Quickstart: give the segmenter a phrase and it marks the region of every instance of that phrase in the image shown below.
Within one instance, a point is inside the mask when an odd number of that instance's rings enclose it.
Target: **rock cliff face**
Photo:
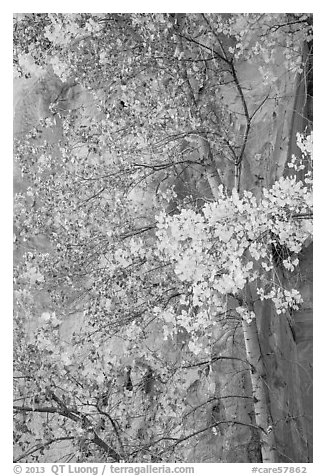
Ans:
[[[304,306],[292,316],[278,316],[269,303],[257,307],[260,337],[266,368],[266,380],[270,393],[270,408],[277,431],[276,436],[279,449],[279,460],[285,462],[305,462],[312,460],[312,243],[302,252],[300,270],[294,279],[304,298]],[[253,191],[258,197],[263,186],[268,187],[277,179],[286,173],[286,162],[295,150],[295,134],[310,125],[311,115],[311,99],[307,95],[302,77],[296,80],[280,66],[275,66],[275,75],[278,79],[266,100],[264,94],[265,88],[260,87],[262,78],[256,67],[241,63],[238,67],[241,82],[246,85],[247,98],[251,111],[258,110],[251,131],[242,172],[242,188]],[[253,421],[252,407],[249,399],[250,383],[247,369],[238,361],[219,360],[212,364],[216,398],[211,405],[201,406],[205,399],[205,386],[202,379],[195,380],[187,390],[187,399],[195,410],[187,417],[187,425],[194,430],[213,422],[234,417],[249,424]],[[18,138],[37,125],[40,118],[51,117],[50,103],[58,98],[62,114],[66,110],[87,106],[89,115],[95,115],[96,109],[89,94],[75,84],[64,84],[49,72],[43,79],[17,80],[15,85],[14,118],[14,135]],[[258,462],[260,457],[257,447],[258,435],[243,426],[221,426],[218,435],[208,432],[198,435],[185,450],[185,459],[190,462]],[[232,355],[245,359],[242,330],[219,323],[216,329],[215,355]],[[189,186],[184,191],[185,177],[175,184],[179,195],[188,193],[189,188],[194,194],[199,191],[201,197],[209,194],[207,184],[194,175],[185,178]],[[57,146],[62,136],[62,126],[60,118],[56,116],[56,125],[47,131],[46,141]],[[225,103],[232,108],[239,108],[239,97],[230,89],[225,89],[223,95]],[[17,166],[14,170],[15,192],[24,192],[28,185],[21,176]],[[76,325],[76,315],[64,324],[62,331],[63,338],[69,337]],[[234,182],[234,170],[226,166],[220,173],[231,189]],[[47,246],[46,237],[37,236],[34,243],[36,247]],[[244,126],[240,121],[235,126],[242,135]],[[167,353],[174,350],[165,343]],[[36,322],[31,324],[33,329],[38,326]],[[241,398],[231,398],[232,394]],[[46,298],[43,303],[46,308]]]

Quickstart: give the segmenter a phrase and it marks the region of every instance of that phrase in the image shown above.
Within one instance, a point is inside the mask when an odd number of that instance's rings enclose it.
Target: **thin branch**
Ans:
[[[240,97],[246,120],[246,128],[242,145],[240,153],[237,160],[235,164],[235,186],[238,192],[240,191],[241,165],[244,155],[245,150],[247,143],[250,129],[251,125],[251,119],[248,108],[246,100],[235,69],[232,61],[230,65],[232,75],[237,89]]]
[[[193,408],[188,412],[184,415],[184,419],[185,418],[196,411],[196,410],[217,400],[225,399],[230,398],[239,398],[253,400],[253,398],[252,396],[234,395],[229,395],[225,396],[213,397],[211,398],[205,402],[200,404]]]
[[[247,364],[250,365],[248,361],[242,359],[237,357],[225,356],[215,356],[214,358],[213,356],[210,360],[199,362],[199,363],[182,366],[181,368],[185,369],[192,368],[204,365],[211,364],[217,361],[222,360],[236,360]]]
[[[255,115],[264,104],[267,100],[268,98],[269,100],[269,92],[266,97],[263,100],[258,106],[255,110],[251,115],[250,117],[250,121],[252,121],[252,120]]]
[[[115,422],[112,418],[109,413],[105,412],[105,411],[100,409],[99,405],[96,406],[96,407],[99,413],[107,417],[109,420],[113,428],[120,446],[121,454],[124,455],[124,449],[117,426]]]
[[[313,214],[312,212],[310,213],[296,214],[291,216],[291,218],[296,219],[313,219]]]
[[[204,432],[217,427],[222,424],[237,425],[248,427],[256,430],[260,430],[261,432],[266,433],[264,429],[256,425],[248,423],[241,422],[236,420],[222,420],[208,426],[178,439],[170,437],[163,437],[149,445],[147,448],[153,446],[162,441],[167,440],[171,440],[176,442],[172,443],[169,447],[165,448],[158,454],[162,454],[171,449],[173,449],[178,445]]]
[[[212,26],[209,21],[206,17],[205,14],[202,13],[201,15],[209,27],[211,31],[217,40],[223,53],[224,57],[224,61],[228,62],[231,60],[228,60],[226,53],[226,52],[220,39],[218,35]]]
[[[32,448],[21,455],[12,462],[16,463],[38,451],[42,450],[54,443],[59,441],[68,440],[72,440],[75,438],[73,437],[60,437],[53,439],[41,444],[37,445],[36,447]]]
[[[205,45],[192,38],[190,38],[186,36],[179,33],[177,33],[177,35],[185,39],[189,42],[193,43],[209,51],[214,53],[215,57],[223,61],[229,65],[233,64],[232,63],[230,60],[224,57],[218,52],[212,48]]]
[[[52,399],[58,403],[59,408],[53,407],[40,407],[14,406],[14,410],[22,412],[48,413],[57,414],[69,419],[77,423],[82,423],[83,427],[84,427],[92,431],[94,437],[89,440],[104,450],[106,454],[117,462],[121,460],[121,456],[109,445],[105,441],[101,439],[95,431],[92,424],[86,416],[77,410],[73,409],[69,409],[62,400],[53,393],[51,395]]]
[[[167,163],[157,164],[152,165],[148,164],[133,163],[134,166],[137,167],[149,168],[153,170],[157,170],[158,171],[166,169],[170,167],[174,167],[174,166],[186,163],[187,164],[196,164],[201,165],[200,162],[195,161],[191,160],[184,160],[182,161],[174,162],[172,161]]]

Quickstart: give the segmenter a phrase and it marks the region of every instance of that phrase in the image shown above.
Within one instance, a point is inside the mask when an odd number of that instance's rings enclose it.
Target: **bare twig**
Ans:
[[[69,440],[73,440],[75,438],[73,437],[59,437],[54,439],[53,439],[41,444],[35,446],[30,449],[16,458],[15,458],[13,462],[16,463],[38,451],[40,451],[53,444],[59,441]]]

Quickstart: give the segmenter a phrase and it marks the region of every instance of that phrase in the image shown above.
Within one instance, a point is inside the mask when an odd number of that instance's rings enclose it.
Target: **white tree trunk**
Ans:
[[[266,383],[266,378],[263,360],[260,345],[256,320],[255,318],[250,322],[242,321],[247,358],[251,368],[251,379],[253,395],[255,417],[257,426],[260,428],[260,435],[262,459],[264,463],[268,463],[277,462],[277,454],[274,433],[268,401],[268,389]]]

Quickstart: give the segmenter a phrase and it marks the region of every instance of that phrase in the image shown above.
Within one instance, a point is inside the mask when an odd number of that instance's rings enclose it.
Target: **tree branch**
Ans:
[[[37,451],[43,450],[45,448],[56,442],[66,440],[72,440],[75,438],[73,437],[59,437],[48,441],[28,450],[17,458],[13,460],[14,464],[29,456]]]
[[[61,399],[54,394],[51,394],[52,398],[59,404],[59,408],[53,407],[40,407],[14,406],[14,410],[22,412],[48,413],[57,414],[69,419],[77,423],[81,423],[83,427],[93,432],[93,438],[89,440],[104,450],[106,454],[116,462],[121,461],[121,455],[117,452],[103,440],[101,439],[95,431],[92,424],[88,418],[77,410],[69,409],[64,403]]]
[[[185,369],[192,368],[204,365],[211,364],[217,361],[222,360],[235,360],[240,361],[249,365],[251,364],[247,361],[237,357],[225,356],[215,356],[217,357],[212,357],[210,360],[199,362],[195,364],[185,365],[187,366],[182,366],[181,368]]]

